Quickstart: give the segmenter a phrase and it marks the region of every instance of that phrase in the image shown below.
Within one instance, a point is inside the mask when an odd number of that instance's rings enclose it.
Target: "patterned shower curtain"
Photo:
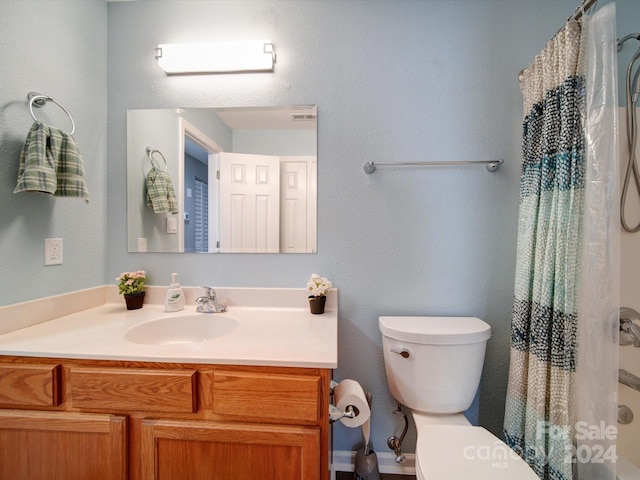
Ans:
[[[523,160],[521,172],[515,296],[512,316],[510,370],[505,412],[504,440],[526,460],[541,479],[567,480],[572,478],[571,450],[572,446],[572,426],[575,421],[574,405],[578,326],[577,321],[584,202],[585,142],[583,123],[585,112],[585,45],[580,21],[570,20],[523,73],[521,84],[524,100],[523,145]]]

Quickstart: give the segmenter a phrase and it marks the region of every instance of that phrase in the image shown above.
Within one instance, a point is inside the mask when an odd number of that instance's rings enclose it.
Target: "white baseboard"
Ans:
[[[405,454],[406,459],[403,463],[399,464],[395,462],[395,454],[388,452],[376,452],[378,463],[380,473],[396,474],[415,475],[415,454]],[[335,479],[335,472],[353,472],[354,470],[356,452],[350,451],[340,451],[334,450],[332,453],[333,457],[332,468],[332,479]]]

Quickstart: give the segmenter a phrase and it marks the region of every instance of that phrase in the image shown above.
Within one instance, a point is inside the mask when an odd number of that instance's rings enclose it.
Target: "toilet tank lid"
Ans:
[[[421,344],[436,344],[447,345],[475,343],[485,341],[491,337],[491,326],[477,317],[443,317],[421,316],[379,316],[379,328],[383,335],[398,340]]]

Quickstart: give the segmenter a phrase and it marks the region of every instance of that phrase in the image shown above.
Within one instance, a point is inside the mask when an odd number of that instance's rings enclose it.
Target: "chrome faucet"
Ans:
[[[219,304],[216,299],[216,291],[212,287],[206,286],[202,286],[205,290],[205,295],[198,297],[195,301],[197,305],[196,312],[203,313],[218,313],[227,311],[227,306]]]
[[[633,343],[635,347],[640,347],[640,327],[632,320],[636,320],[640,321],[640,315],[636,310],[626,307],[622,307],[620,310],[620,345],[628,345]]]

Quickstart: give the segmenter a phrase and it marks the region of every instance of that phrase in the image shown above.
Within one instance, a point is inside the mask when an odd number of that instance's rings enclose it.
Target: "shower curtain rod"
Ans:
[[[583,0],[583,2],[575,9],[573,14],[567,19],[567,21],[573,18],[573,19],[577,20],[581,17],[583,13],[590,9],[591,7],[597,3],[597,0]]]
[[[567,18],[567,22],[572,19],[578,20],[583,14],[583,13],[587,11],[596,4],[598,0],[583,0],[581,4],[575,9],[573,14]],[[521,82],[523,79],[524,73],[526,69],[522,69],[518,75],[518,80]],[[561,28],[556,34],[563,29]]]

